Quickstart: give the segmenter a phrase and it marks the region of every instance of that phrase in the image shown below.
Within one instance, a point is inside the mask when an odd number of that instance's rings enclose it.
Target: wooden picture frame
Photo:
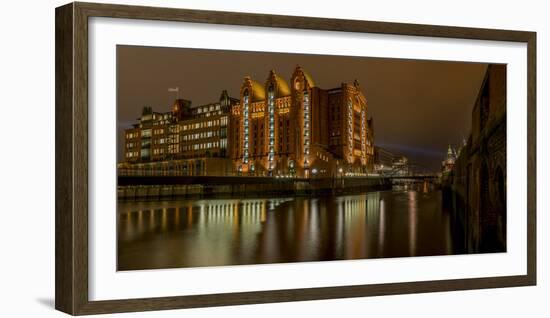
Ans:
[[[234,305],[384,295],[535,285],[536,281],[536,33],[530,32],[409,24],[241,13],[86,3],[74,2],[56,9],[56,164],[56,221],[55,307],[59,310],[74,315]],[[232,293],[133,299],[120,299],[101,301],[90,301],[88,295],[89,278],[88,273],[88,60],[88,21],[89,17],[103,17],[204,23],[247,26],[404,35],[414,36],[505,41],[527,43],[527,128],[527,227],[527,275],[397,283]]]

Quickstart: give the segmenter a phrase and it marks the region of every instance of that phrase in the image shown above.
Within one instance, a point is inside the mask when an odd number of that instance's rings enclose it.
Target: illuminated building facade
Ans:
[[[446,159],[442,161],[441,165],[443,173],[447,173],[451,172],[454,167],[455,163],[456,160],[458,156],[456,151],[449,145],[448,147]]]
[[[380,175],[390,175],[394,173],[393,166],[394,162],[397,155],[393,153],[388,150],[381,147],[375,146],[374,153],[374,171]]]
[[[326,90],[318,87],[309,74],[297,65],[290,79],[291,86],[272,70],[263,85],[247,76],[241,86],[239,103],[233,105],[231,110],[229,151],[233,162],[234,171],[241,175],[320,177],[331,177],[343,175],[365,175],[373,171],[374,158],[373,131],[373,120],[367,118],[367,103],[357,81],[352,84],[342,83],[340,87]]]
[[[327,90],[318,87],[309,74],[297,65],[290,79],[291,86],[272,70],[263,85],[247,76],[240,87],[240,99],[230,98],[224,90],[218,102],[192,108],[190,100],[177,99],[170,112],[162,113],[155,112],[147,106],[133,128],[124,131],[124,161],[118,165],[120,174],[181,175],[235,175],[254,176],[315,177],[363,176],[374,171],[374,143],[373,120],[367,117],[367,102],[356,80],[353,84],[342,83],[339,87]]]
[[[406,176],[410,174],[411,170],[409,165],[409,161],[407,157],[402,155],[399,155],[394,158],[393,162],[392,171],[392,175],[399,176]]]
[[[223,91],[218,102],[192,107],[191,101],[183,99],[177,99],[174,103],[171,111],[163,113],[154,112],[150,107],[145,107],[140,118],[133,128],[124,131],[124,161],[118,165],[119,172],[131,174],[152,174],[207,175],[225,175],[231,173],[231,163],[228,157],[228,145],[229,115],[231,107],[239,101],[228,96],[227,92]]]

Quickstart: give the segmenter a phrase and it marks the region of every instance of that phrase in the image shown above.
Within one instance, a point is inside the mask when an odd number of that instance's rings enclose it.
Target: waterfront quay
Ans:
[[[253,177],[243,176],[118,176],[118,200],[144,200],[174,198],[228,197],[235,196],[245,197],[274,196],[304,196],[388,190],[392,187],[392,178],[375,176],[330,178]]]

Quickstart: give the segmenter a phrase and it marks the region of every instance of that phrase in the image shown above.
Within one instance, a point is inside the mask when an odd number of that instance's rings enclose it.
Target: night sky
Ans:
[[[339,56],[215,50],[118,46],[117,51],[117,129],[118,159],[122,158],[123,129],[128,128],[140,117],[143,106],[152,106],[154,111],[162,112],[169,111],[177,93],[168,93],[168,88],[179,87],[179,97],[191,100],[194,106],[217,101],[222,90],[226,89],[232,97],[238,98],[240,87],[246,75],[263,84],[271,68],[288,82],[296,65],[300,65],[311,75],[317,86],[324,89],[339,87],[342,82],[352,82],[357,79],[367,100],[369,116],[374,118],[375,145],[383,147],[395,153],[406,155],[413,163],[434,171],[439,171],[441,162],[445,157],[448,144],[457,145],[469,135],[472,108],[482,81],[487,64]]]

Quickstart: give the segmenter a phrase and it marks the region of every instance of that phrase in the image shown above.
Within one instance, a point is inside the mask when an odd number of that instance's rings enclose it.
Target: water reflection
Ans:
[[[412,190],[377,192],[351,196],[332,196],[313,198],[270,198],[254,200],[249,199],[170,201],[119,203],[118,234],[118,270],[227,265],[311,261],[450,254],[461,253],[463,248],[452,242],[449,214],[441,209],[441,195],[439,191],[427,192],[420,188],[420,192]]]
[[[409,231],[409,255],[412,256],[416,255],[417,227],[417,192],[413,191],[408,191],[408,215],[409,223],[408,227]]]

